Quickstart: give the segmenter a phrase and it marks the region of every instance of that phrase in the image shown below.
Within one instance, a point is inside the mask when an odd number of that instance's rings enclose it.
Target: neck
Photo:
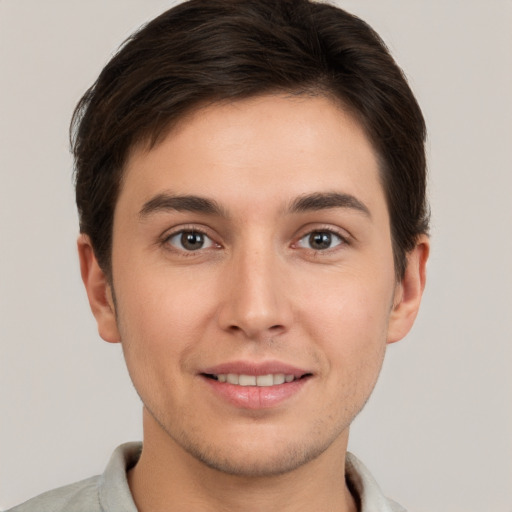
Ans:
[[[264,510],[268,512],[294,512],[316,510],[333,510],[341,512],[356,512],[357,508],[345,481],[344,471],[347,440],[348,435],[341,436],[320,456],[288,473],[278,475],[253,477],[229,474],[209,467],[185,451],[167,435],[148,413],[144,410],[144,441],[142,453],[138,463],[128,474],[129,486],[139,512],[170,512],[192,510],[196,512],[235,511],[254,512]]]

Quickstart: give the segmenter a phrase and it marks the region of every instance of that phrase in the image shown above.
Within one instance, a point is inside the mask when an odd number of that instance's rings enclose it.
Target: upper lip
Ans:
[[[277,361],[256,362],[244,361],[234,361],[220,364],[201,370],[201,374],[211,375],[230,374],[247,375],[256,376],[274,374],[278,374],[293,375],[296,379],[306,375],[310,375],[312,372],[289,364]]]

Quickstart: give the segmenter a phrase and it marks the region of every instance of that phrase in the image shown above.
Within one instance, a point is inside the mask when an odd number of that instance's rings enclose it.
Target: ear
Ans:
[[[100,336],[107,342],[116,343],[121,341],[119,332],[117,326],[115,308],[111,287],[106,276],[100,267],[94,253],[89,237],[82,233],[78,238],[77,243],[80,264],[81,276],[86,289],[87,294],[91,310],[96,320]]]
[[[426,264],[428,259],[430,247],[428,236],[422,235],[418,240],[415,247],[407,256],[407,266],[402,280],[396,286],[393,305],[388,326],[388,343],[393,343],[403,338],[411,329],[418,312],[426,280]]]

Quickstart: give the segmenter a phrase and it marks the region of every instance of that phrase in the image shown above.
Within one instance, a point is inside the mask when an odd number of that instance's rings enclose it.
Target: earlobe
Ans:
[[[428,259],[430,247],[429,239],[427,235],[422,235],[418,240],[415,247],[407,256],[407,265],[403,279],[396,287],[393,308],[390,315],[387,343],[393,343],[405,337],[412,327],[418,312],[426,281],[426,264]]]
[[[99,265],[89,238],[86,234],[80,234],[77,241],[77,245],[82,279],[86,290],[91,310],[96,320],[100,336],[107,342],[116,343],[121,341],[117,326],[115,308],[111,287],[105,274]]]

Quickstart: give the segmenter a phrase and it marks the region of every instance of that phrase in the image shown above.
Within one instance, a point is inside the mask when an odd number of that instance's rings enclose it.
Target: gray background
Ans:
[[[412,334],[389,349],[381,379],[370,402],[353,426],[350,447],[370,468],[385,491],[413,512],[512,512],[512,177],[512,2],[508,0],[471,1],[347,0],[339,4],[367,20],[382,35],[408,76],[425,113],[429,127],[433,248],[424,305]],[[0,0],[0,507],[8,507],[45,490],[101,472],[115,445],[141,437],[140,405],[127,376],[119,346],[100,341],[79,277],[75,246],[77,231],[67,137],[68,122],[74,105],[122,40],[141,24],[172,4],[162,0],[46,0]]]

